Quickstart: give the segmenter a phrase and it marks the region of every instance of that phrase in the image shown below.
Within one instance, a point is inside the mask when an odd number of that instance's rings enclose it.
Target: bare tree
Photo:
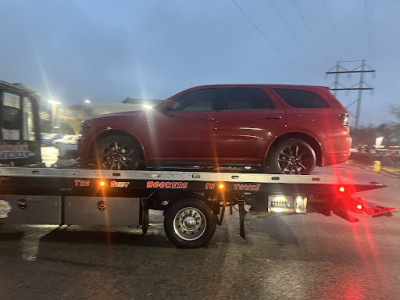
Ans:
[[[389,106],[390,108],[390,113],[398,120],[396,121],[400,121],[400,106],[389,105],[391,106]]]

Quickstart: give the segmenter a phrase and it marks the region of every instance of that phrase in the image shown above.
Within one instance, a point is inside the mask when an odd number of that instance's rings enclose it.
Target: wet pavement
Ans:
[[[161,212],[152,212],[150,228],[147,235],[142,235],[140,229],[123,227],[72,226],[68,227],[16,225],[0,225],[0,299],[237,299],[397,299],[400,292],[400,226],[398,213],[390,217],[364,218],[358,223],[350,223],[336,216],[327,217],[317,214],[275,217],[246,222],[246,240],[240,239],[237,213],[227,216],[222,226],[217,227],[216,233],[207,247],[196,249],[179,249],[173,246],[166,237],[163,230],[163,218]],[[360,193],[365,199],[385,205],[399,207],[400,186],[398,177],[375,173],[365,168],[344,163],[337,169],[320,168],[315,174],[339,171],[354,179],[388,184],[387,188]]]

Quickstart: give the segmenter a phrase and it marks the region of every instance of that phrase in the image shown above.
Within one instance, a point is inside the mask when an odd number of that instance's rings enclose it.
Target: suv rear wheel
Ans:
[[[128,137],[123,135],[114,134],[105,137],[98,141],[97,146],[97,155],[96,164],[99,169],[122,170],[130,170],[139,169],[142,165],[141,154],[141,150],[138,144],[132,139]]]
[[[270,173],[293,174],[300,174],[298,175],[310,174],[316,166],[316,155],[314,150],[308,143],[303,140],[295,138],[291,138],[280,142],[270,150],[272,151],[267,161],[267,169]]]

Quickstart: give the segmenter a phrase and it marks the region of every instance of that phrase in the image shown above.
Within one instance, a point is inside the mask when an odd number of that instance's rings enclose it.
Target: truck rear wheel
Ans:
[[[216,227],[216,217],[209,206],[205,202],[198,198],[192,197],[194,198],[187,198],[176,202],[169,207],[165,213],[164,224],[165,233],[172,243],[181,248],[196,248],[204,245],[213,237]]]

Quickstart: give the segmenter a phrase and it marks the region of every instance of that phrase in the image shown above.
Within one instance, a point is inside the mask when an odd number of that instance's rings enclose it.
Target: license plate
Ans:
[[[307,197],[300,195],[289,196],[283,195],[270,195],[268,198],[268,212],[279,213],[284,213],[289,214],[293,213],[304,214],[306,213]]]

